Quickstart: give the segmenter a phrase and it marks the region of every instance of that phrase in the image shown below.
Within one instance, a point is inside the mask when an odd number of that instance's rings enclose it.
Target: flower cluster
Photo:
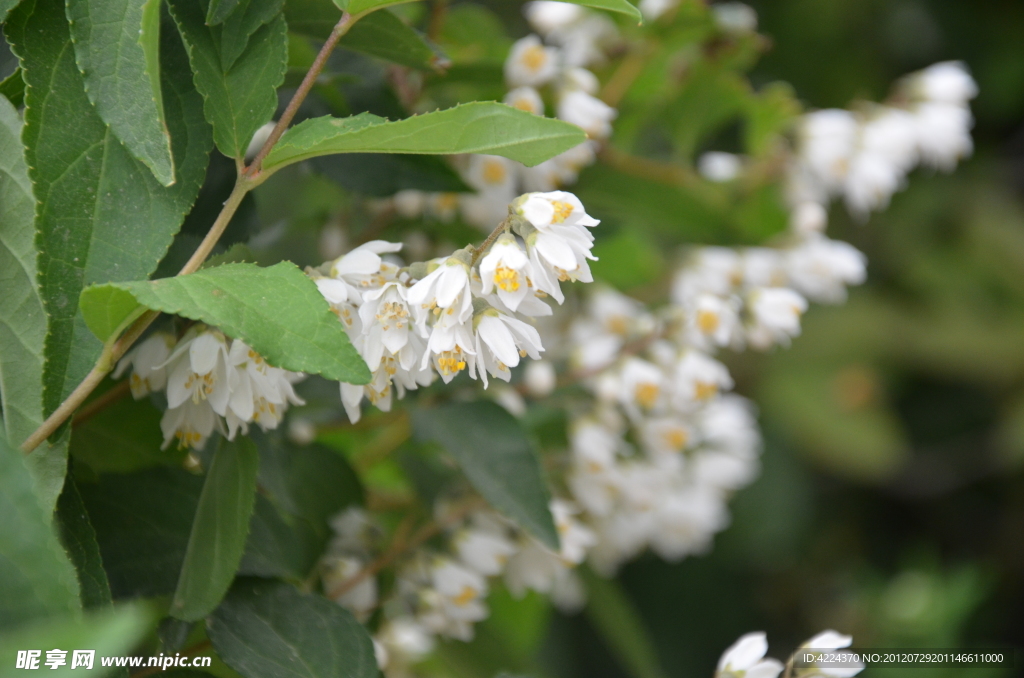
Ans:
[[[381,257],[401,250],[401,244],[378,241],[368,242],[310,273],[374,375],[368,386],[341,384],[341,397],[350,421],[358,421],[363,397],[382,410],[390,410],[393,389],[401,399],[406,391],[429,385],[437,374],[447,384],[462,370],[487,386],[489,377],[510,382],[512,369],[526,356],[537,359],[544,348],[536,328],[516,316],[534,317],[552,315],[546,297],[563,303],[562,281],[590,282],[593,238],[589,229],[599,224],[570,192],[527,193],[505,207],[507,216],[484,246],[460,249],[450,256],[402,267]]]
[[[167,408],[161,420],[165,448],[176,438],[179,447],[201,449],[215,429],[232,441],[239,431],[246,435],[250,423],[256,423],[264,431],[277,428],[290,404],[304,404],[291,386],[305,375],[270,366],[260,355],[239,339],[230,339],[217,329],[196,323],[179,339],[165,332],[155,332],[125,355],[118,364],[113,377],[118,378],[130,368],[129,386],[135,399],[140,399],[152,393],[166,391]]]
[[[813,203],[825,205],[830,197],[842,196],[851,212],[863,217],[873,210],[885,208],[893,194],[904,187],[906,174],[918,164],[948,172],[974,149],[970,133],[973,121],[968,103],[977,93],[977,86],[961,62],[942,62],[907,77],[899,83],[891,104],[866,106],[863,110],[855,112],[837,109],[826,109],[805,115],[800,126],[797,160],[791,167],[788,190],[792,204]]]
[[[383,601],[379,600],[375,579],[358,575],[367,566],[375,540],[372,520],[361,509],[349,509],[334,519],[335,537],[320,566],[326,594],[364,620],[380,606],[384,620],[375,638],[378,660],[389,676],[406,676],[408,668],[432,650],[437,635],[468,641],[474,637],[474,624],[489,616],[486,600],[491,580],[502,577],[511,594],[520,597],[529,589],[549,595],[562,610],[577,610],[584,601],[583,588],[572,569],[583,561],[596,539],[592,531],[575,519],[580,510],[567,500],[554,500],[550,506],[561,541],[560,550],[555,552],[499,515],[489,511],[476,511],[467,518],[451,521],[447,517],[457,509],[444,504],[438,505],[437,523],[454,523],[447,533],[446,552],[422,550],[399,570],[394,591]]]
[[[426,213],[447,222],[458,212],[467,223],[487,228],[503,218],[506,205],[520,192],[548,192],[574,183],[580,170],[594,162],[599,142],[608,138],[617,111],[597,97],[599,80],[587,67],[602,63],[608,50],[619,42],[618,30],[608,18],[577,5],[546,0],[527,3],[525,10],[527,19],[537,32],[519,40],[512,46],[503,69],[509,89],[503,101],[516,108],[541,116],[546,114],[545,94],[556,117],[574,124],[586,131],[590,140],[534,167],[529,167],[498,156],[472,155],[453,159],[466,183],[476,193],[458,194],[429,194],[413,190],[401,191],[391,201],[399,214],[412,219]]]

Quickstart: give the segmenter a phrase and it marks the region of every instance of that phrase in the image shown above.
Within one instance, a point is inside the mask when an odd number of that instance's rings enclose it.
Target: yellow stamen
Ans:
[[[562,223],[573,213],[573,206],[568,203],[561,201],[551,201],[554,208],[554,215],[552,219],[552,223]]]
[[[452,600],[456,605],[461,607],[466,605],[476,599],[478,594],[476,590],[467,585],[463,587],[462,591]]]
[[[656,402],[659,395],[659,387],[655,384],[647,383],[637,384],[635,391],[635,398],[639,404],[647,408],[653,407]]]
[[[546,64],[548,57],[547,53],[543,47],[539,45],[533,45],[526,49],[523,54],[522,59],[525,66],[532,71],[538,71]]]
[[[514,292],[518,290],[520,286],[517,271],[504,266],[499,265],[496,269],[494,275],[494,283],[502,290],[508,292]]]
[[[706,310],[699,310],[696,316],[696,322],[700,331],[705,334],[712,334],[719,326],[720,320],[718,314],[712,311]]]
[[[717,394],[718,390],[718,385],[711,383],[697,381],[695,384],[695,395],[698,400],[705,400],[710,398]]]

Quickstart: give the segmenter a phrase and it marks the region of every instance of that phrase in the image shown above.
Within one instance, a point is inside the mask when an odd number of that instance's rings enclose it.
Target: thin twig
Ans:
[[[504,220],[492,231],[481,245],[473,250],[470,266],[475,265],[482,254],[486,252],[497,239],[501,235],[509,229],[511,224],[511,216]]]
[[[624,97],[643,71],[652,55],[656,53],[658,45],[645,43],[635,46],[623,60],[603,87],[599,95],[600,99],[613,108],[617,108]]]
[[[259,172],[263,161],[283,134],[298,111],[301,104],[309,93],[326,64],[329,57],[339,41],[348,31],[354,22],[352,16],[348,12],[344,12],[321,49],[299,87],[261,149],[250,164],[243,172],[244,176],[253,177]]]
[[[123,380],[94,400],[82,407],[75,415],[73,419],[73,426],[77,427],[85,422],[107,407],[122,398],[130,392],[130,380]]]
[[[327,592],[327,598],[335,599],[347,592],[364,580],[375,575],[383,569],[393,563],[404,554],[414,550],[431,538],[446,528],[460,521],[473,511],[487,505],[481,498],[476,498],[453,510],[441,521],[431,520],[419,528],[408,541],[404,539],[404,531],[399,528],[388,550],[354,575]]]

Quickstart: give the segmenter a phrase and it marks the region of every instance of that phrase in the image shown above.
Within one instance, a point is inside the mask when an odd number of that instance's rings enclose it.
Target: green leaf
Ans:
[[[24,103],[24,96],[25,86],[19,66],[18,68],[0,83],[0,94],[7,98],[11,104],[17,107],[21,107]]]
[[[637,7],[627,0],[562,0],[562,1],[598,9],[624,14],[637,20],[638,24],[642,22],[643,18]]]
[[[230,158],[242,158],[256,130],[271,119],[278,105],[276,89],[283,82],[287,66],[287,32],[284,17],[279,13],[252,33],[243,52],[234,59],[224,59],[224,44],[220,28],[205,25],[204,3],[191,0],[169,0],[168,5],[186,43],[196,86],[204,98],[204,112],[214,129],[214,140],[219,150]]]
[[[87,327],[100,341],[105,341],[117,335],[119,330],[136,318],[145,310],[135,299],[131,293],[120,288],[111,286],[103,286],[96,288],[89,287],[90,292],[81,294],[79,306]]]
[[[304,595],[285,583],[240,579],[208,621],[208,633],[215,649],[224,662],[247,678],[376,678],[378,671],[371,639],[365,628],[345,609],[319,595]]]
[[[39,663],[39,669],[45,670],[47,675],[62,678],[73,678],[85,671],[87,675],[109,675],[118,669],[102,668],[100,657],[125,655],[132,650],[145,634],[151,625],[150,616],[144,606],[136,604],[98,611],[85,616],[63,616],[36,623],[0,638],[0,674],[5,677],[23,675],[25,670],[14,669],[18,651],[32,648],[44,650]],[[72,669],[72,652],[75,648],[95,650],[94,664],[91,672],[80,667]],[[46,659],[45,650],[54,648],[69,649],[65,665],[55,671],[44,665]]]
[[[167,465],[180,466],[187,452],[174,446],[162,451],[163,438],[160,427],[162,412],[148,399],[136,401],[129,394],[107,405],[84,420],[75,424],[75,434],[72,439],[69,452],[76,463],[84,463],[95,473],[125,473],[156,465]],[[108,390],[97,389],[96,397],[102,397]],[[111,380],[104,385],[113,387],[115,383]]]
[[[67,0],[67,13],[77,64],[83,75],[86,91],[101,119],[108,124],[116,137],[123,142],[129,153],[149,167],[159,182],[166,186],[175,183],[174,161],[172,155],[170,134],[165,123],[160,78],[159,44],[160,38],[160,0]]]
[[[238,11],[233,12],[223,23],[220,30],[220,40],[221,62],[222,68],[226,70],[231,69],[239,57],[245,50],[253,34],[261,27],[272,22],[280,14],[284,4],[284,0],[243,0],[239,4]]]
[[[313,168],[347,189],[369,196],[386,197],[407,189],[435,192],[468,192],[472,190],[445,160],[436,156],[428,156],[350,153],[327,156],[311,159]]]
[[[559,549],[559,540],[549,508],[550,496],[537,455],[519,422],[501,406],[491,401],[479,401],[467,403],[452,403],[429,409],[417,409],[412,412],[414,431],[418,440],[436,442],[452,455],[476,490],[496,508],[552,549]]]
[[[231,15],[244,1],[247,5],[249,0],[210,0],[209,6],[206,17],[206,25],[213,26],[221,23]]]
[[[0,281],[3,291],[0,295],[0,401],[6,422],[8,439],[12,447],[18,447],[43,421],[43,348],[46,333],[47,318],[36,282],[36,262],[34,214],[35,206],[20,138],[22,122],[10,103],[0,97]],[[37,494],[51,512],[63,485],[66,468],[68,433],[53,442],[43,442],[26,460]]]
[[[437,48],[420,33],[389,12],[381,12],[368,15],[354,23],[338,43],[339,47],[424,70],[434,70],[447,63],[447,59],[440,54]],[[329,0],[287,0],[284,10],[290,32],[322,41],[326,40],[341,17],[337,7]]]
[[[580,128],[562,121],[538,116],[502,104],[491,102],[474,102],[393,122],[367,113],[347,118],[320,117],[308,120],[288,130],[263,162],[264,171],[310,158],[335,153],[400,153],[442,155],[465,153],[485,153],[503,156],[530,166],[536,165],[585,141],[587,136]]]
[[[147,597],[174,593],[187,547],[196,508],[203,483],[201,478],[179,469],[159,468],[128,474],[105,474],[95,483],[79,482],[79,489],[94,528],[114,598]]]
[[[258,494],[249,527],[249,536],[238,570],[238,576],[247,575],[271,578],[278,577],[299,580],[305,578],[321,555],[326,542],[317,539],[308,525],[283,514],[270,500]]]
[[[82,606],[86,608],[94,607],[109,606],[112,600],[109,582],[103,564],[95,533],[80,494],[73,478],[69,476],[57,505],[57,521],[61,543],[75,568],[80,588]]]
[[[637,610],[616,580],[598,577],[586,566],[577,569],[583,578],[587,589],[588,603],[585,609],[588,618],[612,654],[632,678],[667,678],[658,658],[654,644]]]
[[[0,0],[0,22],[5,22],[9,12],[15,8],[19,4],[20,0]]]
[[[62,614],[75,614],[79,607],[78,587],[74,571],[59,543],[53,529],[50,511],[35,494],[31,475],[25,465],[22,452],[7,444],[6,432],[0,425],[0,526],[0,607],[0,629],[13,627],[38,617]]]
[[[170,611],[174,617],[188,621],[195,621],[204,617],[217,606],[230,586],[242,558],[255,498],[258,455],[254,444],[247,438],[239,436],[235,442],[229,442],[222,439],[207,473],[195,516],[186,554]]]
[[[322,374],[329,379],[358,384],[369,383],[370,372],[350,342],[342,326],[311,280],[290,262],[282,262],[267,269],[251,264],[229,264],[174,278],[91,287],[83,292],[83,296],[99,295],[108,297],[108,287],[117,287],[130,293],[139,303],[148,308],[179,315],[220,327],[228,335],[242,340],[266,358],[270,364],[289,370]]]
[[[199,189],[208,158],[210,132],[200,113],[201,102],[182,66],[182,48],[172,30],[163,37],[163,95],[176,163],[177,183],[171,188],[162,187],[144,165],[131,157],[90,103],[74,58],[62,3],[57,0],[25,0],[11,15],[5,27],[20,59],[27,87],[24,140],[37,206],[36,217],[39,287],[50,320],[45,344],[44,412],[51,412],[90,370],[101,349],[77,312],[80,289],[95,282],[144,278],[152,272],[169,245]]]
[[[395,63],[423,70],[440,70],[448,66],[449,60],[418,31],[404,23],[400,18],[390,12],[385,11],[371,14],[361,19],[351,27],[338,43],[340,47],[383,59]]]

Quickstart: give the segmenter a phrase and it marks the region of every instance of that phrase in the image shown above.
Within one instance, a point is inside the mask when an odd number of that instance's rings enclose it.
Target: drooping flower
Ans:
[[[777,678],[784,668],[780,661],[770,658],[764,658],[768,648],[766,636],[762,631],[744,635],[724,652],[719,661],[716,672],[716,678]]]
[[[548,82],[556,75],[558,67],[558,53],[556,49],[544,46],[537,35],[529,35],[515,42],[505,63],[504,70],[506,81],[511,86],[525,86],[538,87]]]
[[[475,339],[475,352],[478,362],[471,363],[470,374],[475,377],[474,370],[479,369],[480,377],[486,389],[487,383],[487,374],[507,382],[511,377],[510,368],[518,365],[521,357],[529,356],[538,360],[543,349],[539,334],[536,329],[522,321],[499,312],[491,307],[477,314],[474,319]]]
[[[500,236],[480,262],[479,269],[482,285],[482,294],[488,295],[494,292],[506,307],[514,312],[531,291],[530,280],[533,275],[531,264],[526,254],[519,245],[514,236],[506,233]]]
[[[164,390],[167,379],[166,362],[176,342],[174,335],[164,332],[155,332],[145,340],[133,348],[121,358],[112,376],[119,379],[127,369],[131,368],[132,372],[129,383],[133,397],[138,400],[152,392]]]

